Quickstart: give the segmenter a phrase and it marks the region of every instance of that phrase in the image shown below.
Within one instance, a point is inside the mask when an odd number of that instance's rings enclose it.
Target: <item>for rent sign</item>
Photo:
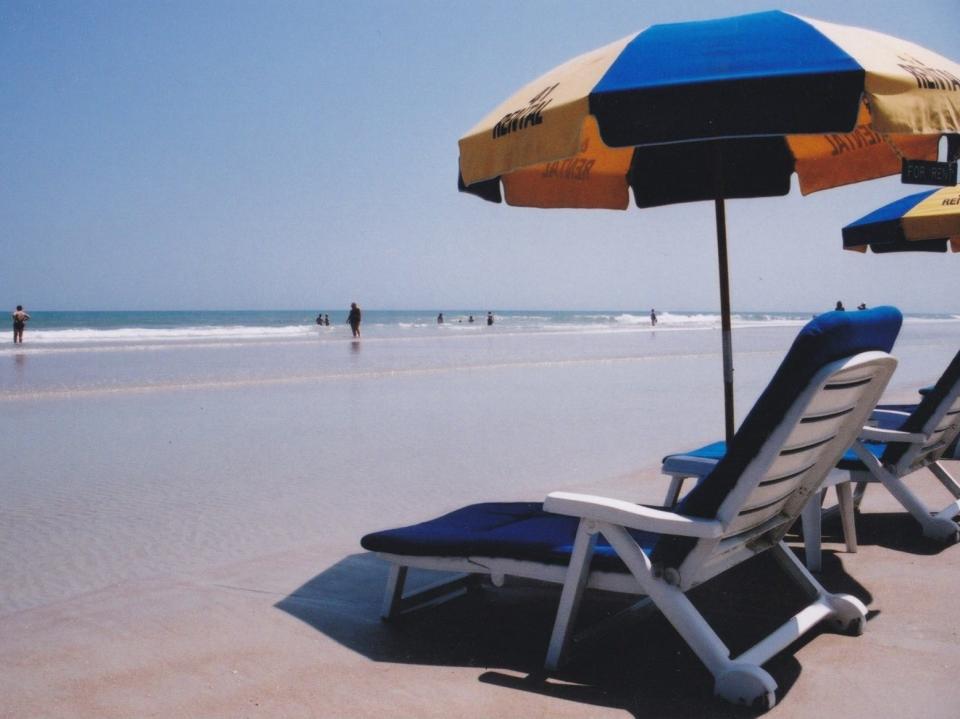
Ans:
[[[957,162],[939,162],[903,159],[901,173],[901,182],[907,184],[917,184],[943,186],[957,185]]]

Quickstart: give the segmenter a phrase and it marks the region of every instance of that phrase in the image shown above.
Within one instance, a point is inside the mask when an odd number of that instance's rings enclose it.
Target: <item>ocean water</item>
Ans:
[[[54,348],[65,345],[146,344],[150,343],[320,339],[333,339],[346,327],[346,310],[320,310],[330,318],[330,327],[318,327],[315,322],[318,310],[277,310],[255,311],[237,311],[35,311],[28,325],[30,342],[24,348]],[[494,313],[496,331],[528,333],[555,332],[611,332],[650,328],[649,311],[555,311],[499,310]],[[378,337],[441,336],[445,334],[486,330],[486,310],[444,311],[444,324],[438,324],[436,310],[372,310],[364,312],[363,333]],[[719,327],[720,319],[718,313],[658,310],[658,330],[706,329]],[[799,325],[815,314],[810,311],[792,312],[741,312],[732,314],[734,327]],[[939,321],[960,320],[960,315],[913,314],[908,317],[916,321]]]
[[[330,318],[330,327],[318,327],[315,322],[317,312],[301,310],[261,311],[32,312],[29,324],[29,347],[51,349],[65,346],[144,345],[166,343],[210,343],[235,341],[324,340],[341,338],[346,325],[347,311],[322,311]],[[544,332],[605,332],[630,330],[650,327],[649,312],[601,311],[510,311],[496,311],[494,329],[499,332],[539,333]],[[363,333],[372,337],[444,336],[456,333],[487,330],[485,310],[444,312],[445,323],[437,324],[437,311],[400,310],[396,311],[373,310],[364,312]],[[658,315],[658,329],[718,328],[720,319],[716,313],[660,311]],[[811,313],[739,313],[732,318],[735,325],[774,324],[793,324],[805,321]]]
[[[361,344],[354,343],[343,311],[328,312],[331,326],[317,326],[313,310],[272,311],[122,312],[33,312],[22,345],[0,344],[0,399],[83,393],[155,390],[323,380],[395,372],[437,372],[471,368],[627,360],[717,353],[719,346],[719,315],[707,312],[659,312],[655,328],[646,312],[600,311],[496,311],[494,324],[488,327],[484,311],[446,311],[444,324],[437,324],[435,311],[365,311]],[[809,319],[810,312],[737,314],[733,318],[734,336],[750,338],[746,346],[734,341],[735,354],[783,347],[785,338]],[[918,315],[908,317],[906,325],[917,335],[960,327],[960,315]]]
[[[434,312],[369,312],[360,342],[352,340],[342,312],[320,329],[309,312],[175,313],[33,313],[22,346],[0,345],[0,497],[0,617],[136,582],[204,577],[223,568],[311,548],[319,572],[359,552],[358,538],[367,531],[413,522],[473,501],[539,499],[554,489],[612,492],[637,501],[660,502],[665,488],[656,471],[662,456],[720,438],[723,424],[719,328],[714,314],[663,312],[655,329],[643,312],[497,312],[494,326],[467,322],[468,313],[445,313],[447,323],[438,328]],[[738,316],[733,335],[737,415],[740,419],[766,384],[807,314]],[[889,391],[906,399],[938,376],[960,346],[960,318],[908,317],[894,352],[902,361]]]

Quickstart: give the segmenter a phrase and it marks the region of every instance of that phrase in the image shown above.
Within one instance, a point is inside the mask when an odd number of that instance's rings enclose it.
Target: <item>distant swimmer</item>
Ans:
[[[845,308],[842,302],[838,300],[835,307],[835,311],[845,311]]]
[[[318,314],[315,321],[317,325],[321,325],[322,326],[324,324],[323,319],[323,314],[321,313],[322,314]]]
[[[444,319],[443,314],[442,312],[438,314],[437,319],[437,324],[444,324]]]
[[[487,315],[487,326],[492,326],[494,323],[494,318],[492,314],[492,312],[488,312]]]
[[[25,323],[30,319],[30,315],[24,311],[22,305],[17,305],[16,310],[12,313],[13,329],[14,343],[23,343],[23,332],[25,327]]]
[[[859,310],[866,310],[867,308],[866,304],[864,303],[860,303],[857,308]]]
[[[468,319],[468,323],[472,323],[474,322],[474,318],[473,315],[469,315]]]
[[[650,322],[652,326],[656,326],[658,322],[657,314],[656,313],[655,309],[651,309],[650,314]]]
[[[324,326],[330,326],[329,314],[325,314],[324,317]]]
[[[360,337],[360,326],[362,318],[360,309],[355,302],[351,304],[351,308],[347,320],[351,327],[353,337],[358,338]]]

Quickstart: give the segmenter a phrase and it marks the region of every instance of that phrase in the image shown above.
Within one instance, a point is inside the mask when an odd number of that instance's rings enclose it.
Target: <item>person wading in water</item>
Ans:
[[[23,333],[26,321],[30,319],[30,315],[24,311],[22,305],[17,305],[16,310],[12,313],[13,327],[14,343],[23,343]]]
[[[355,302],[351,304],[351,308],[347,320],[351,327],[354,338],[360,338],[361,310]]]

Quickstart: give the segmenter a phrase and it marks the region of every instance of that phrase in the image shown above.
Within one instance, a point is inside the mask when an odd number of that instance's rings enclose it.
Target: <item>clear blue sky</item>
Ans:
[[[0,0],[0,289],[4,304],[33,309],[342,308],[355,299],[367,308],[506,308],[713,309],[718,307],[712,203],[698,203],[641,211],[545,211],[493,205],[456,191],[458,137],[511,91],[558,63],[653,23],[722,16],[772,8],[760,2],[591,2],[499,1],[204,2]],[[960,312],[956,283],[960,256],[927,255],[863,256],[841,251],[839,227],[881,204],[921,189],[894,178],[802,197],[727,202],[734,310],[818,310],[844,303],[895,303],[907,311]],[[898,35],[957,59],[956,0],[845,2],[795,2],[781,9]]]

